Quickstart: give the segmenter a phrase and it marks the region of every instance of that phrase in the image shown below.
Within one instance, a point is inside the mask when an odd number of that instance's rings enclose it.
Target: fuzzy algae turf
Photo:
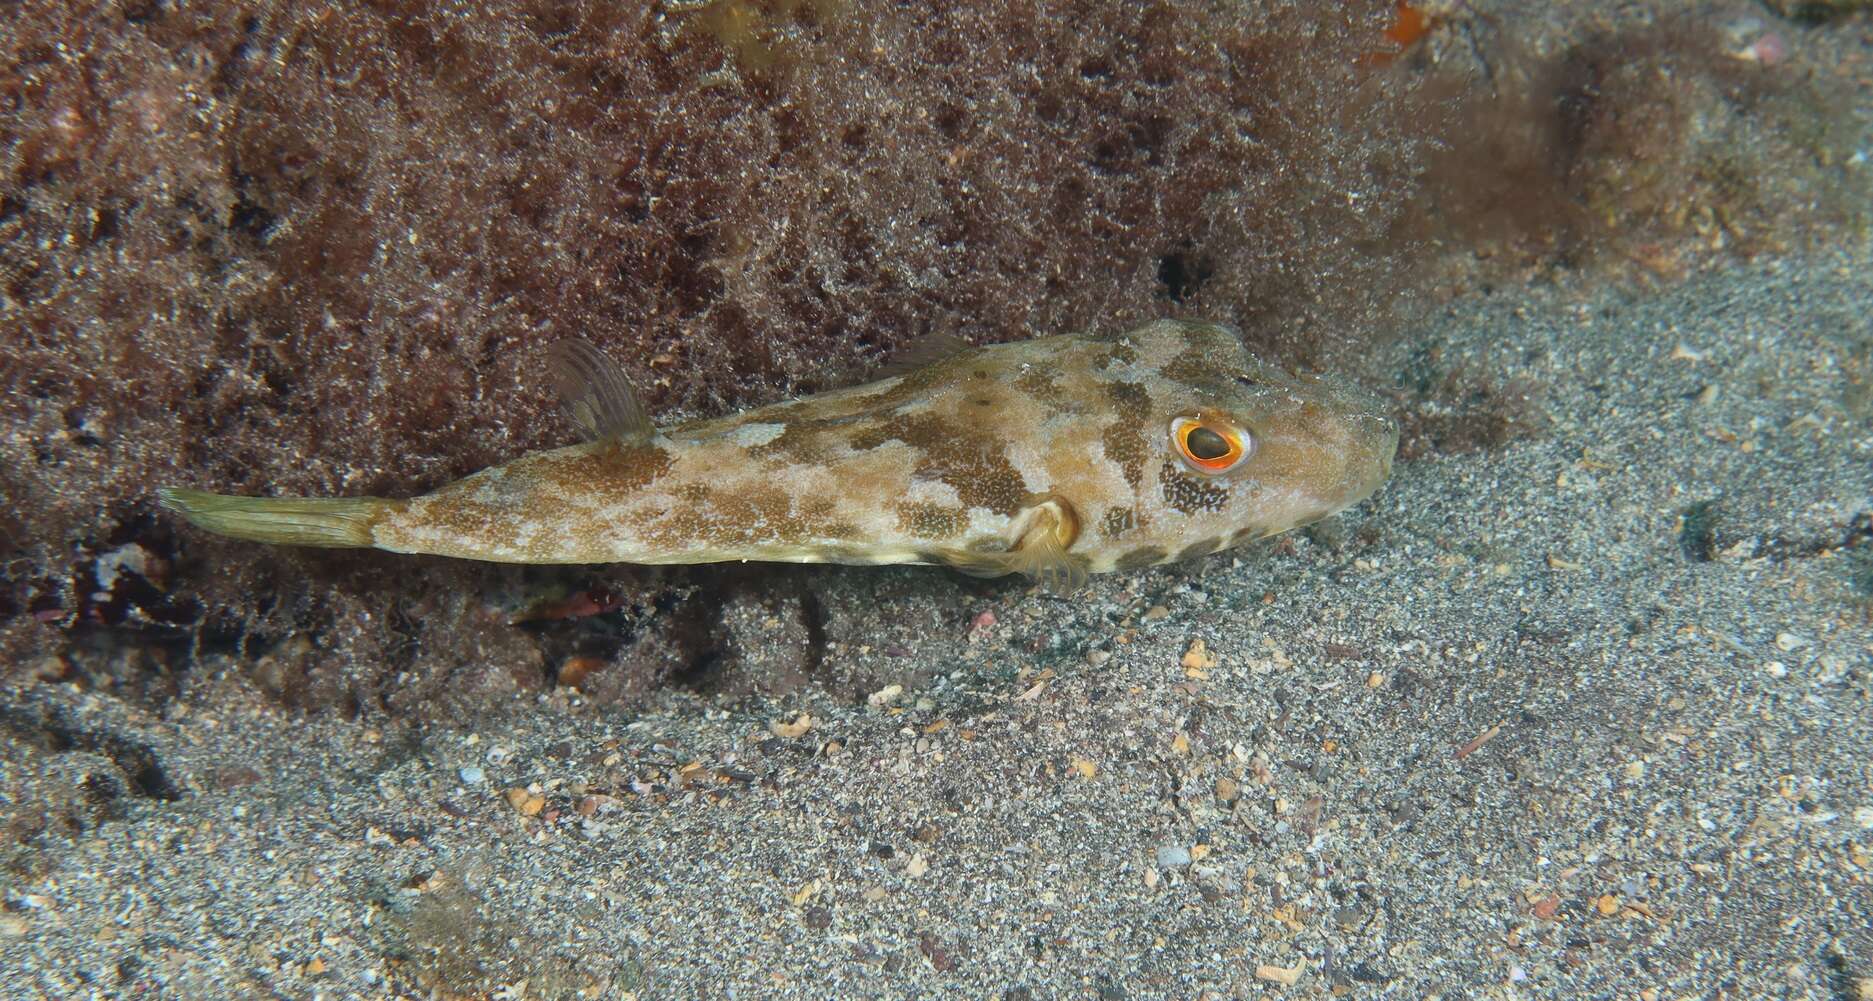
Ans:
[[[1448,294],[1589,272],[1676,282],[1710,260],[1790,247],[1854,222],[1866,90],[1852,21],[1812,27],[1746,11],[1651,11],[1629,4],[1423,4],[1430,20],[1401,36],[1395,3],[957,5],[856,3],[530,4],[405,10],[314,2],[261,13],[214,4],[24,5],[0,37],[0,543],[0,650],[13,665],[58,655],[90,683],[159,703],[206,650],[275,656],[281,701],[314,710],[450,714],[549,680],[551,669],[464,670],[485,649],[545,665],[580,637],[518,635],[471,600],[512,583],[486,569],[301,554],[266,557],[182,538],[154,506],[158,487],[183,482],[222,493],[411,495],[561,440],[537,357],[547,342],[586,336],[623,360],[661,418],[704,416],[864,381],[892,351],[935,330],[985,344],[1075,330],[1112,332],[1172,313],[1233,322],[1278,362],[1351,367]],[[1414,401],[1432,415],[1476,406],[1460,381]],[[640,619],[686,604],[684,587],[647,582]],[[1496,439],[1481,415],[1446,440]],[[667,644],[680,629],[662,619],[634,632]],[[111,666],[125,647],[142,651],[139,670]],[[1742,59],[1774,38],[1778,60]]]

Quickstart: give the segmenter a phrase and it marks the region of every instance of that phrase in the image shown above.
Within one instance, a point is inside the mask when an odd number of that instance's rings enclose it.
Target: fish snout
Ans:
[[[1400,435],[1400,423],[1391,415],[1376,407],[1356,414],[1349,422],[1352,446],[1356,457],[1349,467],[1355,474],[1352,478],[1356,485],[1350,502],[1356,502],[1373,493],[1390,475]]]

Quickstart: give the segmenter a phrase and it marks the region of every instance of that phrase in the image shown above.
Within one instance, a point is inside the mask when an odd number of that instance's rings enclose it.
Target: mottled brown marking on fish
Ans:
[[[509,506],[499,501],[485,501],[466,491],[451,491],[446,489],[430,496],[423,501],[424,522],[440,531],[468,538],[491,538],[507,545],[516,545],[517,531]],[[541,502],[542,508],[560,514],[566,513],[564,501],[544,497]]]
[[[997,514],[1012,515],[1022,507],[1028,496],[1023,480],[1007,458],[1006,439],[976,425],[965,426],[933,415],[898,415],[853,435],[850,440],[853,449],[872,449],[894,438],[917,450],[914,475],[918,478],[936,480],[953,488],[965,506],[983,508]]]
[[[1233,337],[1221,328],[1208,325],[1183,324],[1180,331],[1186,340],[1186,346],[1162,367],[1163,374],[1176,381],[1192,385],[1211,386],[1222,380],[1226,374],[1220,368],[1221,361],[1239,350],[1239,344],[1232,344]]]
[[[1134,363],[1137,359],[1137,352],[1129,342],[1114,340],[1096,355],[1095,366],[1100,369],[1109,369],[1116,365]]]
[[[1062,391],[1057,382],[1058,370],[1052,365],[1032,365],[1013,380],[1012,385],[1019,390],[1058,409],[1063,401]]]
[[[691,505],[667,512],[645,512],[639,522],[661,531],[678,532],[711,545],[723,546],[770,538],[790,546],[823,539],[851,539],[859,536],[856,527],[836,516],[837,503],[827,498],[795,498],[777,487],[730,492],[688,489],[681,492],[696,499]]]
[[[1230,489],[1199,478],[1166,461],[1160,469],[1160,490],[1162,498],[1169,507],[1183,514],[1220,511],[1227,503],[1230,496]]]
[[[557,462],[540,464],[544,478],[569,495],[597,492],[622,495],[638,491],[665,475],[672,467],[674,458],[668,451],[655,444],[614,442],[602,443],[583,453],[566,455]]]
[[[1223,548],[1223,540],[1219,538],[1199,539],[1189,544],[1179,551],[1172,561],[1177,562],[1192,559],[1213,553]]]
[[[848,426],[856,419],[851,417],[801,421],[785,423],[781,434],[766,443],[748,448],[750,456],[763,460],[773,468],[778,468],[790,463],[815,463],[824,461],[833,454],[834,431],[843,426]]]
[[[1148,545],[1129,550],[1117,558],[1115,568],[1121,570],[1136,570],[1155,565],[1164,561],[1168,552],[1160,546]]]
[[[1117,416],[1113,423],[1107,426],[1102,434],[1102,443],[1108,457],[1119,465],[1126,481],[1134,492],[1140,488],[1149,449],[1147,438],[1151,400],[1149,393],[1143,386],[1129,382],[1114,382],[1106,385],[1105,392],[1109,403]]]
[[[1115,507],[1107,510],[1102,520],[1102,533],[1108,539],[1117,539],[1138,527],[1138,516],[1135,508],[1127,507],[1121,508]]]
[[[961,508],[930,503],[901,502],[897,506],[899,531],[921,538],[947,538],[962,534],[967,529],[968,519],[966,511]]]

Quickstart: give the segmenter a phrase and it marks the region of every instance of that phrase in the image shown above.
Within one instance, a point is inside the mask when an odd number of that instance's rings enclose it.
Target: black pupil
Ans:
[[[1231,449],[1229,444],[1222,436],[1207,428],[1197,427],[1189,432],[1186,438],[1186,446],[1189,452],[1194,458],[1205,461],[1212,461],[1227,455]]]

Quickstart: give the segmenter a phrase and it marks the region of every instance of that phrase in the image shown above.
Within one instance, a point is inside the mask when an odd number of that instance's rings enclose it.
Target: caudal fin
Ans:
[[[199,490],[170,488],[159,491],[160,505],[180,514],[197,527],[228,537],[272,544],[329,547],[373,547],[373,526],[391,502],[378,498],[274,498],[221,495]]]

